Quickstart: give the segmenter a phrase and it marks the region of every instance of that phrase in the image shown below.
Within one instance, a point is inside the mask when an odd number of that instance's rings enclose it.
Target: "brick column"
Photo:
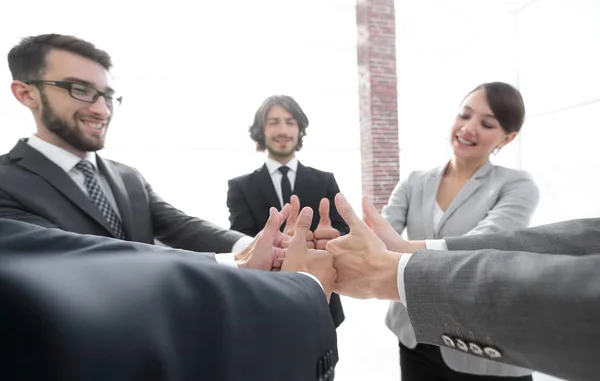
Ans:
[[[379,211],[385,205],[392,190],[399,180],[399,153],[397,103],[396,51],[395,42],[395,15],[394,0],[357,0],[358,60],[360,129],[361,137],[361,169],[363,194],[368,194]]]

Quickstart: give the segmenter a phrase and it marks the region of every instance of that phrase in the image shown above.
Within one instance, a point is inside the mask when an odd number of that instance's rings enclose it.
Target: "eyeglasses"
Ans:
[[[115,94],[111,92],[101,92],[91,87],[77,82],[60,81],[34,80],[32,81],[22,81],[27,84],[44,84],[68,90],[71,97],[75,99],[83,102],[92,104],[96,102],[100,96],[103,96],[108,107],[113,107],[114,101],[120,106],[122,102],[122,96],[115,96]]]

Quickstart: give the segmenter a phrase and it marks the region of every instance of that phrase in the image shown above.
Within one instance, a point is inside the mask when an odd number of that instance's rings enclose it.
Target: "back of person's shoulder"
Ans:
[[[240,184],[249,182],[251,178],[257,174],[262,168],[262,167],[259,168],[251,172],[236,176],[230,179],[229,182],[236,183],[240,183]]]
[[[304,166],[306,169],[316,175],[324,177],[332,176],[334,174],[331,172],[325,171],[317,169],[313,167],[308,166]]]
[[[506,167],[497,165],[493,165],[493,169],[495,176],[504,178],[508,180],[531,179],[531,175],[527,171],[519,169]]]
[[[493,170],[493,177],[497,183],[501,183],[505,185],[514,184],[525,184],[527,183],[535,187],[535,183],[531,174],[524,170],[494,165]]]

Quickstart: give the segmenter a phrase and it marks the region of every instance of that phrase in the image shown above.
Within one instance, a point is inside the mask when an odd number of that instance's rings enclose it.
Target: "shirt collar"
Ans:
[[[270,174],[272,175],[276,172],[277,172],[280,167],[284,165],[277,161],[269,157],[267,157],[266,162],[266,166]],[[289,167],[291,172],[296,172],[297,170],[298,165],[299,161],[298,161],[297,157],[294,156],[291,160],[286,163],[285,165]]]
[[[65,171],[68,172],[72,170],[78,162],[82,160],[80,157],[70,152],[41,139],[34,134],[27,140],[27,144],[41,153]],[[94,152],[88,152],[84,159],[90,161],[96,171],[98,170],[96,156]]]

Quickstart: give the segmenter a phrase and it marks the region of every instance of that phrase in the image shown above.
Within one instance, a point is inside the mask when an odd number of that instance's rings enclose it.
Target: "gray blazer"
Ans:
[[[445,345],[442,336],[461,337],[465,341],[495,347],[501,355],[499,361],[534,369],[568,380],[598,380],[600,372],[600,324],[600,218],[567,221],[526,229],[521,231],[459,237],[445,239],[450,252],[422,250],[413,255],[405,268],[404,281],[409,312],[418,341],[441,346]]]
[[[427,171],[415,171],[404,181],[397,185],[382,213],[400,235],[406,227],[409,240],[435,239],[496,232],[526,228],[539,199],[539,191],[529,175],[525,172],[494,165],[488,162],[479,168],[470,180],[459,192],[444,213],[437,228],[434,229],[433,215],[437,193],[446,165]],[[531,374],[530,370],[501,364],[481,358],[477,358],[452,349],[442,348],[442,358],[451,369],[464,373],[513,377]],[[417,342],[406,307],[399,303],[391,303],[386,319],[386,324],[398,337],[405,347],[414,348]]]

